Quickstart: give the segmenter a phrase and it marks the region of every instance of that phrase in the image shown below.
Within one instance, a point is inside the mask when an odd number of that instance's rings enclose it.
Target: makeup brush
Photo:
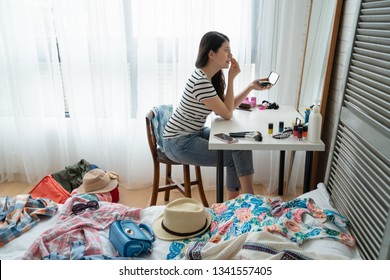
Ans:
[[[233,132],[228,134],[231,136],[237,138],[245,138],[254,140],[260,142],[262,141],[262,134],[258,131],[248,131],[246,132]]]

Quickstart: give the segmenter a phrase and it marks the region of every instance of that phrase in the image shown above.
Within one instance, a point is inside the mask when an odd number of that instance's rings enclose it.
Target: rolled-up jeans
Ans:
[[[178,163],[201,166],[217,166],[218,150],[209,150],[209,144],[210,130],[208,127],[204,127],[197,133],[170,138],[164,138],[163,143],[164,151],[168,158]],[[239,191],[241,186],[240,187],[239,177],[254,174],[252,150],[223,150],[223,156],[224,160],[223,165],[226,166],[226,188],[230,191]]]

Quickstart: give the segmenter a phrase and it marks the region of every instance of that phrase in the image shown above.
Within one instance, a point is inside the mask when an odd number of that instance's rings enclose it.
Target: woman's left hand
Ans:
[[[268,82],[268,79],[266,78],[260,78],[262,79],[257,79],[252,82],[253,89],[256,90],[262,91],[263,90],[268,90],[272,88],[272,85],[271,84],[267,85],[261,85],[261,82]]]

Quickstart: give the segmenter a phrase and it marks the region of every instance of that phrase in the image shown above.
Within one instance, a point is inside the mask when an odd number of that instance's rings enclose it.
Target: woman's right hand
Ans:
[[[232,57],[231,60],[231,64],[228,74],[229,81],[231,79],[233,79],[241,72],[240,67],[237,61],[237,60]]]

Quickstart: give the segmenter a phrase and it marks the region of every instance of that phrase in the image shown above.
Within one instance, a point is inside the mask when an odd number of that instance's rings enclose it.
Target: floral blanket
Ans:
[[[212,217],[212,222],[209,231],[196,238],[175,242],[171,244],[167,259],[182,259],[189,258],[189,253],[186,249],[191,248],[191,258],[200,258],[202,248],[208,244],[212,243],[216,244],[234,239],[247,233],[265,231],[283,236],[295,243],[300,244],[310,239],[329,238],[336,240],[350,246],[355,246],[355,239],[347,231],[349,221],[344,217],[338,213],[332,210],[318,208],[313,199],[309,198],[302,199],[298,198],[287,202],[283,202],[278,198],[272,198],[255,195],[245,194],[226,202],[212,205],[209,211]],[[339,230],[329,229],[322,224],[326,221],[331,221]],[[304,222],[303,215],[309,215],[313,218],[308,222]]]

